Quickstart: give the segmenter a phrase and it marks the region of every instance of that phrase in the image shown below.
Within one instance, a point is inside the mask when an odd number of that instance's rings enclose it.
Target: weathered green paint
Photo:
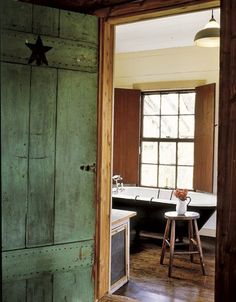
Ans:
[[[2,132],[2,216],[2,242],[3,250],[25,248],[25,224],[27,204],[27,188],[28,154],[29,111],[30,85],[30,67],[19,65],[1,63],[1,108],[2,116],[1,120]]]
[[[32,5],[12,0],[2,0],[1,9],[1,18],[2,28],[16,30],[18,31],[31,32],[32,24]]]
[[[67,242],[93,238],[95,227],[94,191],[95,173],[83,171],[79,167],[84,164],[91,164],[96,162],[96,99],[97,75],[88,73],[60,70],[58,77],[58,100],[57,133],[56,175],[55,210],[55,234],[54,238],[56,243]]]
[[[89,44],[89,45],[84,42],[80,42],[64,39],[45,36],[41,36],[44,45],[52,47],[52,49],[46,53],[47,58],[50,67],[78,70],[96,73],[97,71],[97,48],[93,45]],[[6,30],[2,31],[2,32],[2,38],[4,42],[2,45],[2,50],[1,55],[2,61],[22,63],[26,65],[31,54],[31,50],[24,44],[26,40],[31,43],[36,43],[37,35],[32,34]],[[17,49],[17,52],[14,50]]]
[[[88,270],[83,268],[75,272],[64,273],[58,274],[54,274],[54,291],[53,302],[66,302],[64,301],[73,302],[88,302],[93,301],[94,292],[93,291],[93,281],[91,277],[92,275],[92,269],[91,266]]]
[[[32,278],[28,280],[27,281],[27,302],[33,302],[37,301],[44,302],[51,302],[53,298],[53,275],[51,274],[44,274],[44,276],[42,277],[36,278]]]
[[[3,283],[2,301],[5,302],[25,302],[26,300],[26,280],[19,280],[21,281],[7,282]]]
[[[53,215],[54,203],[54,173],[55,168],[54,164],[55,152],[56,110],[57,84],[57,70],[50,68],[41,68],[33,67],[31,77],[31,93],[30,116],[30,128],[29,151],[29,185],[28,204],[27,227],[27,239],[26,246],[32,246],[48,244],[53,244],[53,233],[54,219]]]
[[[25,279],[36,277],[46,273],[64,272],[68,271],[77,270],[82,267],[91,267],[94,260],[94,243],[93,240],[78,242],[73,243],[33,248],[3,252],[2,257],[3,281],[9,281]]]
[[[24,302],[69,301],[92,302],[94,298],[94,281],[93,277],[95,220],[95,172],[81,170],[80,166],[96,163],[96,146],[97,128],[96,124],[97,82],[98,26],[96,18],[54,9],[34,6],[11,0],[7,0],[3,10],[3,22],[1,39],[2,135],[2,185],[3,275],[5,279],[2,298],[6,302]],[[25,46],[25,41],[34,42],[40,33],[44,44],[53,47],[46,55],[50,66],[28,66],[28,60],[32,52]]]
[[[83,15],[85,14],[79,14],[72,12],[65,11],[61,11],[60,14],[60,36],[61,38],[70,39],[72,40],[89,42],[89,43],[97,45],[98,43],[98,35],[97,18],[93,16]]]
[[[54,36],[58,37],[59,33],[59,10],[57,10],[53,8],[42,6],[33,6],[33,33],[43,35]]]

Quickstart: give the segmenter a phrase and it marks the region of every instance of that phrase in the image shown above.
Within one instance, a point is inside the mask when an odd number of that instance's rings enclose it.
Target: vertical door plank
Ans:
[[[57,73],[56,69],[33,67],[31,78],[31,95],[30,118],[30,138],[29,161],[29,198],[27,224],[27,246],[33,246],[53,243],[54,207],[54,176],[55,138],[56,104]]]
[[[124,183],[129,184],[139,185],[139,151],[140,129],[140,103],[141,91],[132,89],[115,89],[114,108],[114,132],[113,165],[113,175],[117,174],[122,176]]]
[[[47,7],[34,5],[33,8],[33,33],[45,35],[50,36],[56,36],[57,38],[59,31],[59,10],[54,8]]]
[[[53,298],[52,299],[53,292],[52,287],[53,289],[53,275],[44,275],[43,277],[39,278],[32,278],[28,280],[27,281],[27,302],[51,302]]]
[[[77,271],[65,273],[58,273],[54,274],[54,285],[53,290],[54,294],[53,298],[53,302],[76,301],[86,302],[90,302],[94,301],[93,283],[94,281],[92,275],[92,270],[91,266],[86,268],[82,268]]]
[[[2,238],[3,250],[22,248],[25,247],[25,223],[27,204],[27,182],[28,160],[28,133],[29,121],[30,67],[21,65],[2,63],[1,68],[2,106],[1,110],[2,118],[2,176],[2,213],[3,217],[2,222]]]
[[[12,0],[4,0],[1,6],[1,19],[2,25],[1,23],[2,28],[28,32],[31,32],[32,22],[32,5],[27,3],[24,3]]]
[[[2,290],[2,301],[5,302],[25,302],[26,300],[26,280],[18,280],[20,281],[16,281],[3,283]]]
[[[60,10],[60,38],[64,38],[79,41],[83,41],[91,43],[97,45],[98,43],[98,21],[96,17],[88,15],[80,14],[72,12]]]
[[[57,124],[56,159],[56,167],[55,210],[55,243],[92,239],[95,231],[95,205],[94,201],[95,191],[95,173],[79,169],[81,165],[89,165],[96,162],[96,148],[97,132],[96,125],[97,119],[96,115],[97,81],[97,75],[95,74],[60,70],[58,81],[58,101]]]

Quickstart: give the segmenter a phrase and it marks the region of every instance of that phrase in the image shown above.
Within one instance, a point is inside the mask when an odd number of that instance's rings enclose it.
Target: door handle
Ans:
[[[89,171],[94,172],[96,172],[96,163],[94,163],[89,165],[81,165],[80,168],[82,171],[91,172]]]

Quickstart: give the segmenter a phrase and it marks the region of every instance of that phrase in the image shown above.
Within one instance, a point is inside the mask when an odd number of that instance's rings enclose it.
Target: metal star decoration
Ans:
[[[32,53],[28,61],[28,64],[30,64],[35,61],[38,66],[44,63],[44,64],[48,65],[48,63],[45,53],[49,51],[53,47],[45,46],[44,46],[40,36],[38,35],[35,45],[27,42],[25,43],[27,47],[31,49]]]

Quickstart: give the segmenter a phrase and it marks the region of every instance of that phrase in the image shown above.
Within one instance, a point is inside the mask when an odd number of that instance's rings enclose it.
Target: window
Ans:
[[[140,186],[183,188],[193,189],[194,144],[195,112],[195,90],[189,90],[187,91],[172,91],[145,93],[142,94],[142,120],[141,143]]]

